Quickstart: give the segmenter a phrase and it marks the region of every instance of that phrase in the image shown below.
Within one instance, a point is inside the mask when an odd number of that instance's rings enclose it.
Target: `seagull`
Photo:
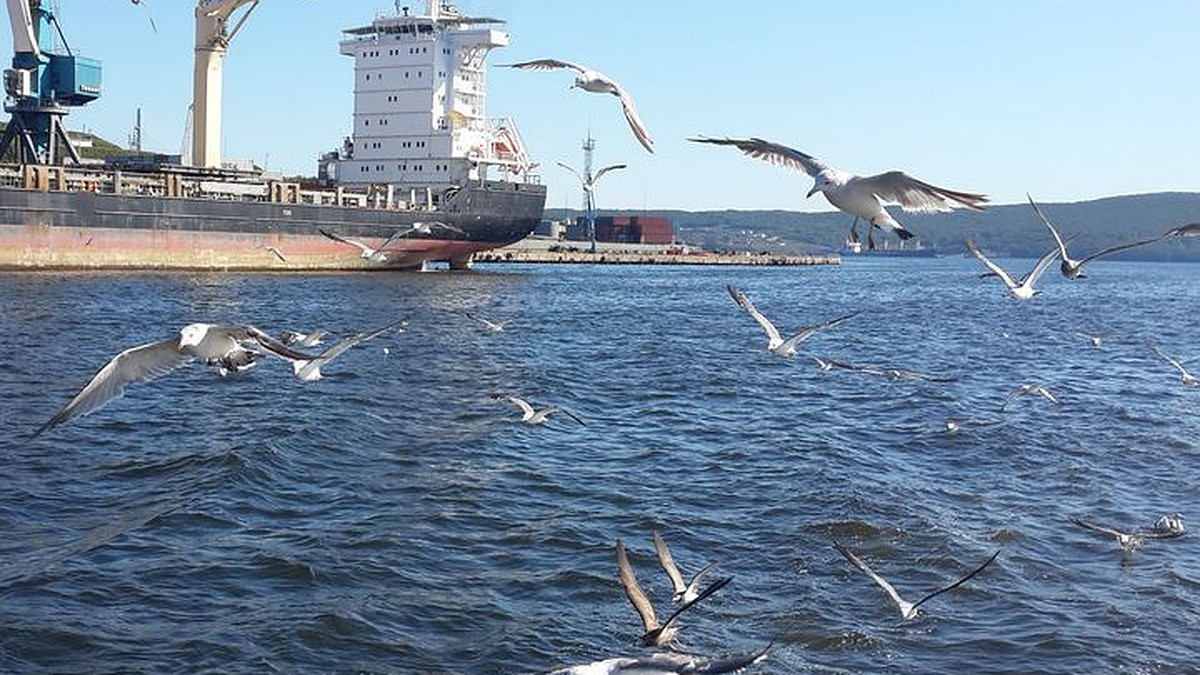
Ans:
[[[163,375],[195,359],[201,359],[207,365],[217,366],[228,372],[235,372],[262,357],[255,347],[262,347],[268,352],[286,360],[311,359],[310,355],[295,350],[253,326],[194,323],[182,328],[177,336],[127,349],[116,355],[60,410],[33,434],[34,439],[46,430],[78,416],[87,415],[123,394],[126,385],[148,381]]]
[[[1013,400],[1023,395],[1030,394],[1038,394],[1055,404],[1060,404],[1060,401],[1047,389],[1041,385],[1033,384],[1022,384],[1007,395],[1000,408],[1003,412]]]
[[[464,233],[464,231],[460,228],[441,221],[418,221],[411,224],[408,230],[399,230],[393,233],[380,247],[380,249],[386,248],[388,244],[395,240],[409,237],[415,234],[433,235],[435,229]]]
[[[1180,537],[1184,532],[1181,514],[1174,514],[1169,516],[1164,516],[1159,519],[1151,530],[1135,530],[1126,532],[1109,526],[1095,524],[1075,517],[1069,517],[1070,521],[1079,526],[1092,531],[1114,537],[1122,549],[1126,551],[1133,551],[1141,547],[1146,539],[1164,539]]]
[[[1154,531],[1164,536],[1171,536],[1169,537],[1181,536],[1185,531],[1182,514],[1178,513],[1161,516],[1154,524]]]
[[[685,584],[681,573],[660,533],[656,529],[653,533],[654,543],[660,564],[666,572],[672,583],[674,591],[673,598],[674,603],[688,603],[693,601],[698,597],[700,582],[716,567],[716,563],[711,563],[702,568]]]
[[[274,255],[282,262],[287,263],[288,261],[282,252],[278,247],[271,245],[267,245],[262,248],[268,251]]]
[[[765,659],[773,644],[768,644],[763,649],[711,659],[690,654],[676,653],[657,653],[649,656],[636,658],[626,657],[614,658],[552,671],[547,675],[715,675],[738,672]]]
[[[985,419],[959,418],[952,418],[945,421],[945,426],[947,433],[956,433],[967,427],[977,427],[984,428],[1001,424],[1001,420]]]
[[[360,257],[372,263],[385,263],[388,259],[388,255],[382,250],[396,237],[394,235],[386,240],[378,249],[370,247],[363,243],[357,240],[340,236],[320,228],[318,231],[325,236],[336,241],[357,247],[360,251]]]
[[[990,565],[1000,555],[1000,550],[996,551],[989,559],[980,566],[954,583],[929,593],[915,603],[910,603],[903,599],[891,584],[877,574],[855,554],[846,548],[835,539],[832,544],[839,552],[883,589],[888,596],[898,605],[902,620],[909,620],[916,617],[919,606],[936,596],[960,586]]]
[[[328,331],[318,329],[308,333],[304,333],[292,330],[287,330],[283,332],[281,337],[283,342],[288,345],[295,345],[303,347],[312,347],[323,343],[325,337],[329,334]]]
[[[1190,223],[1172,228],[1164,233],[1163,237],[1170,236],[1200,236],[1200,222],[1196,223]]]
[[[1087,278],[1082,269],[1084,264],[1099,257],[1135,247],[1141,246],[1159,241],[1164,235],[1152,238],[1123,243],[1102,249],[1079,260],[1075,260],[1069,257],[1066,248],[1066,244],[1056,229],[1044,215],[1030,195],[1026,194],[1030,204],[1039,218],[1050,231],[1057,245],[1061,261],[1060,270],[1063,276],[1068,279]]]
[[[785,341],[776,326],[760,312],[755,307],[748,297],[738,287],[731,285],[727,285],[727,289],[733,300],[755,320],[765,331],[768,338],[767,349],[778,356],[785,357],[792,357],[796,352],[796,347],[817,332],[837,325],[857,315],[859,312],[828,320],[823,323],[803,328]]]
[[[553,405],[535,410],[530,403],[516,396],[499,393],[495,393],[490,396],[494,400],[505,400],[517,406],[522,412],[521,422],[530,425],[538,425],[544,423],[551,414],[559,412],[572,418],[582,426],[586,426],[582,419],[566,410]]]
[[[1199,381],[1197,377],[1188,372],[1179,360],[1170,356],[1164,352],[1156,345],[1151,345],[1154,352],[1173,366],[1181,373],[1181,383],[1185,385],[1197,385]]]
[[[915,236],[893,218],[883,206],[887,203],[899,204],[903,210],[911,212],[944,212],[960,207],[981,211],[988,199],[985,195],[951,190],[934,186],[911,177],[901,171],[893,171],[871,176],[860,176],[831,167],[812,156],[798,150],[758,138],[741,139],[689,138],[693,142],[734,146],[749,156],[788,168],[802,170],[814,179],[814,185],[805,196],[810,197],[817,192],[822,192],[831,204],[842,211],[868,221],[873,227],[892,230],[903,240]]]
[[[642,620],[645,630],[639,641],[644,646],[667,646],[674,641],[678,629],[672,625],[675,619],[683,612],[729,583],[733,579],[727,576],[715,582],[699,593],[697,597],[676,609],[663,623],[659,623],[652,605],[636,579],[625,548],[619,539],[616,545],[616,556],[620,580],[626,596]]]
[[[566,61],[554,59],[540,59],[504,65],[507,67],[532,70],[545,70],[568,69],[574,70],[578,73],[572,86],[593,93],[611,94],[619,98],[625,118],[634,136],[648,152],[653,152],[653,141],[638,115],[631,95],[609,76],[584,66]]]
[[[993,273],[1003,281],[1013,298],[1024,300],[1028,300],[1041,292],[1034,289],[1034,285],[1042,275],[1050,264],[1059,254],[1059,249],[1056,247],[1050,250],[1040,258],[1031,270],[1018,282],[1004,270],[984,255],[972,239],[968,238],[965,243],[969,251]]]
[[[1086,340],[1094,347],[1098,348],[1102,346],[1103,340],[1102,336],[1098,335],[1093,335],[1086,333],[1077,331],[1072,334]]]
[[[921,380],[935,382],[953,382],[957,380],[955,376],[930,374],[898,368],[868,365],[855,365],[844,363],[837,363],[836,365],[843,368],[880,376],[892,381],[903,380]]]
[[[465,312],[466,316],[479,322],[493,332],[502,332],[511,320],[492,321],[469,312]]]
[[[361,332],[344,338],[318,355],[302,360],[292,360],[294,376],[299,380],[307,382],[322,379],[321,367],[327,364],[342,353],[359,344],[370,340],[388,331],[395,329],[403,330],[407,323],[404,319],[370,332]]]

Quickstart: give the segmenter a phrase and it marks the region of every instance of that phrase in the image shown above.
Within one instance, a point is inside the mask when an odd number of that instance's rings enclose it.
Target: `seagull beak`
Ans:
[[[807,195],[806,193],[806,198],[811,198],[815,193],[819,191],[818,187],[815,184],[814,187],[808,191]]]

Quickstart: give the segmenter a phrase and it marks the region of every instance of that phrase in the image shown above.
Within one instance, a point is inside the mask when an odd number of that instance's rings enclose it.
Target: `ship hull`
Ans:
[[[545,187],[526,183],[487,182],[462,188],[435,210],[417,210],[136,195],[86,191],[58,191],[0,187],[0,269],[137,269],[304,270],[417,269],[432,261],[448,261],[453,268],[467,266],[473,253],[510,244],[531,234],[543,215]],[[323,230],[376,247],[400,231],[412,234],[391,240],[381,259],[365,260],[358,248],[322,235]],[[413,229],[417,223],[438,223],[428,233]]]

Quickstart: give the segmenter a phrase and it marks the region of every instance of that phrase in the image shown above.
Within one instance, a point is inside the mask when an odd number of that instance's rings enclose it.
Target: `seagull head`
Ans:
[[[206,335],[209,328],[209,324],[197,323],[186,325],[180,332],[179,347],[194,347],[199,345]]]
[[[805,197],[809,198],[818,192],[824,192],[825,189],[836,183],[834,174],[829,168],[818,173],[814,178],[814,184]]]

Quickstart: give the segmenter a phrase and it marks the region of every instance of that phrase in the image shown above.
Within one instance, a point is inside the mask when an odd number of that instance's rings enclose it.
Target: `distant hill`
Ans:
[[[76,144],[83,146],[77,148],[82,158],[87,159],[104,159],[108,156],[138,154],[91,133],[76,131],[68,131],[69,135]],[[11,150],[8,157],[4,157],[2,161],[16,161]],[[0,121],[0,133],[1,135],[8,124]],[[86,142],[82,144],[77,143],[82,139]]]
[[[712,211],[653,210],[636,213],[671,218],[683,241],[710,249],[765,250],[776,252],[840,250],[849,232],[854,217],[839,212],[809,213],[775,210],[734,210]],[[1200,221],[1200,193],[1156,193],[1114,197],[1075,203],[1039,203],[1039,207],[1064,236],[1079,235],[1068,247],[1078,257],[1119,242],[1155,236],[1176,225]],[[938,214],[909,214],[891,206],[892,213],[927,247],[935,247],[943,256],[965,253],[964,238],[971,235],[990,254],[1013,257],[1038,257],[1054,244],[1051,236],[1028,204],[993,205],[981,212],[962,210]],[[1114,255],[1126,259],[1200,261],[1200,241],[1191,238],[1168,240]],[[547,217],[558,218],[580,216],[579,210],[547,209]],[[895,235],[876,230],[876,243],[889,239],[895,245]],[[600,215],[630,214],[636,210],[601,210]],[[866,228],[859,223],[859,234],[865,238]]]

